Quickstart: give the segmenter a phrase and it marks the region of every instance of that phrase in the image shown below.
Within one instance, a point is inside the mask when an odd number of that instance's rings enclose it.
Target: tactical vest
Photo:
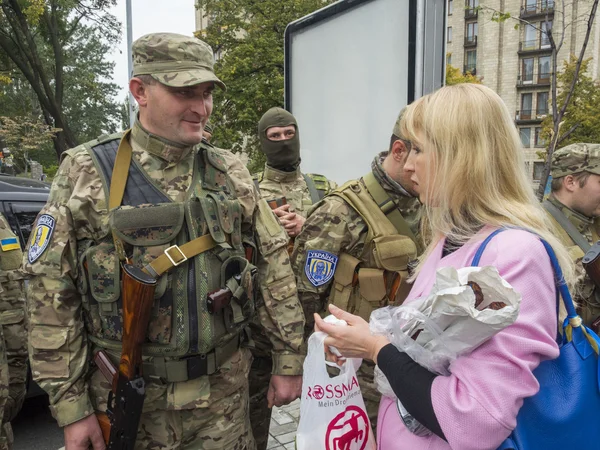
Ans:
[[[416,241],[406,222],[400,217],[404,223],[394,225],[384,211],[390,214],[383,205],[378,204],[363,183],[358,180],[352,180],[330,194],[341,198],[359,214],[367,225],[367,236],[359,259],[347,253],[340,254],[334,276],[334,282],[328,301],[341,308],[368,320],[372,311],[383,306],[400,304],[406,297],[410,288],[406,282],[408,275],[408,263],[417,257],[417,246]],[[370,174],[363,178],[372,183],[376,183],[374,176]],[[391,201],[388,205],[395,205]]]
[[[109,212],[109,224],[123,244],[134,265],[142,268],[173,246],[180,246],[208,232],[218,245],[178,265],[158,279],[154,305],[142,354],[159,362],[149,370],[169,381],[183,381],[189,378],[184,366],[183,372],[166,364],[163,368],[157,367],[166,358],[199,355],[199,360],[206,359],[206,354],[218,354],[208,373],[218,370],[220,350],[227,347],[230,353],[238,349],[240,332],[254,313],[254,268],[245,257],[245,248],[257,248],[251,236],[241,231],[242,209],[237,199],[222,156],[210,145],[202,144],[194,162],[193,178],[185,202],[173,202],[155,181],[151,179],[133,157],[131,164],[121,206]],[[79,261],[80,270],[88,276],[81,276],[79,289],[83,297],[84,314],[91,341],[100,348],[117,351],[121,349],[122,327],[122,303],[120,295],[120,264],[111,233],[95,242],[87,242]],[[86,147],[102,180],[107,200],[120,136],[115,134],[104,141],[91,143]],[[233,289],[243,289],[246,295],[240,295],[240,304],[232,300],[231,305],[211,313],[207,305],[207,295],[231,284],[235,276],[241,274],[241,285]]]
[[[311,203],[306,206],[314,205],[325,197],[325,195],[329,194],[331,190],[331,186],[329,181],[325,176],[318,174],[302,174],[307,186],[309,192]],[[264,178],[264,172],[261,171],[253,175],[253,180],[257,190],[260,192],[260,182],[262,182]]]

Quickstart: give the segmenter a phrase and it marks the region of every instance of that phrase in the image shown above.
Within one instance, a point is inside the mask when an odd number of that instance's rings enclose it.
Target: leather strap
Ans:
[[[214,248],[217,244],[210,235],[204,235],[189,242],[181,246],[174,245],[166,249],[163,254],[145,266],[143,270],[147,273],[157,278],[172,268],[201,253]],[[111,180],[109,199],[109,211],[120,206],[121,206],[127,182],[128,175],[132,157],[132,149],[129,139],[132,129],[128,129],[124,134],[121,140],[118,148]],[[123,243],[113,229],[112,234],[116,250],[120,260],[125,262],[126,256]]]
[[[569,236],[581,249],[585,253],[587,253],[591,247],[587,240],[577,229],[572,223],[565,215],[563,212],[550,202],[546,200],[542,204],[542,205],[562,227]]]
[[[395,227],[399,234],[409,237],[418,246],[417,241],[414,234],[398,209],[396,204],[385,191],[381,186],[372,172],[370,172],[363,177],[363,181],[369,193],[378,205],[381,210]]]

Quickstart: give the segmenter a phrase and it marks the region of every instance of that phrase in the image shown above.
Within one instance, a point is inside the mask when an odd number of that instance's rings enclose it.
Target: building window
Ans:
[[[447,42],[450,43],[452,42],[452,27],[450,26],[448,27],[447,28]]]
[[[522,71],[521,78],[523,83],[531,84],[533,81],[534,58],[526,58],[522,60]]]
[[[526,0],[524,8],[527,13],[535,13],[537,0]]]
[[[473,74],[477,73],[476,72],[477,58],[477,51],[475,50],[468,50],[470,51],[466,51],[466,55],[465,59],[466,63],[465,68],[465,73],[469,72]]]
[[[478,22],[471,22],[466,24],[466,41],[465,41],[467,44],[476,42],[476,40],[478,33]]]
[[[453,13],[453,0],[449,0],[448,3],[448,15],[452,15]]]
[[[536,127],[535,130],[535,147],[545,148],[547,145],[547,141],[543,138],[541,134],[542,132],[542,128],[540,127]]]
[[[446,56],[446,63],[448,66],[452,65],[452,54],[450,53],[449,52]]]
[[[466,1],[466,5],[469,9],[473,9],[478,7],[479,5],[479,0],[468,0]]]
[[[550,83],[551,63],[551,56],[544,56],[539,58],[538,67],[538,83],[542,84],[543,83]]]
[[[528,93],[526,94],[522,94],[521,99],[521,103],[520,120],[531,120],[533,93]]]
[[[534,162],[533,173],[533,179],[536,181],[540,181],[543,173],[544,167],[545,162]]]
[[[530,24],[525,25],[525,29],[523,45],[523,49],[535,49],[537,42],[537,31],[536,27]]]
[[[541,23],[541,40],[540,44],[541,48],[548,48],[550,45],[550,40],[548,34],[552,32],[552,23],[553,23],[550,19],[549,21],[545,21]]]
[[[537,93],[537,107],[536,111],[537,115],[547,115],[549,111],[548,110],[548,101],[549,93],[547,92]]]
[[[531,146],[531,128],[520,128],[520,136],[523,147],[528,148],[532,147]]]

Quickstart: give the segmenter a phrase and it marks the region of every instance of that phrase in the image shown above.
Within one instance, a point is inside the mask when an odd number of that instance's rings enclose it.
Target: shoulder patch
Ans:
[[[323,285],[330,281],[333,278],[338,260],[338,256],[326,251],[318,250],[308,250],[305,266],[305,273],[309,281],[316,287]]]
[[[5,238],[0,240],[0,247],[2,251],[7,251],[20,249],[20,246],[18,241],[16,237],[13,237],[9,238]]]
[[[31,265],[42,255],[49,245],[55,226],[55,219],[50,215],[44,214],[38,218],[37,224],[32,236],[30,247],[28,253],[28,260]]]

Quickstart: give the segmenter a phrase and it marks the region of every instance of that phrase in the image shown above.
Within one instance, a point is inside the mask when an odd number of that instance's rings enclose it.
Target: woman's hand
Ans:
[[[325,346],[335,346],[344,358],[359,358],[368,359],[376,362],[378,354],[382,347],[389,343],[388,339],[383,336],[375,336],[371,335],[368,322],[358,316],[349,313],[333,305],[329,305],[329,310],[336,318],[344,320],[348,323],[348,326],[341,326],[326,323],[318,314],[315,314],[315,330],[324,332],[329,335],[324,342]],[[337,364],[341,363],[340,358],[336,357],[328,352],[328,354]]]

